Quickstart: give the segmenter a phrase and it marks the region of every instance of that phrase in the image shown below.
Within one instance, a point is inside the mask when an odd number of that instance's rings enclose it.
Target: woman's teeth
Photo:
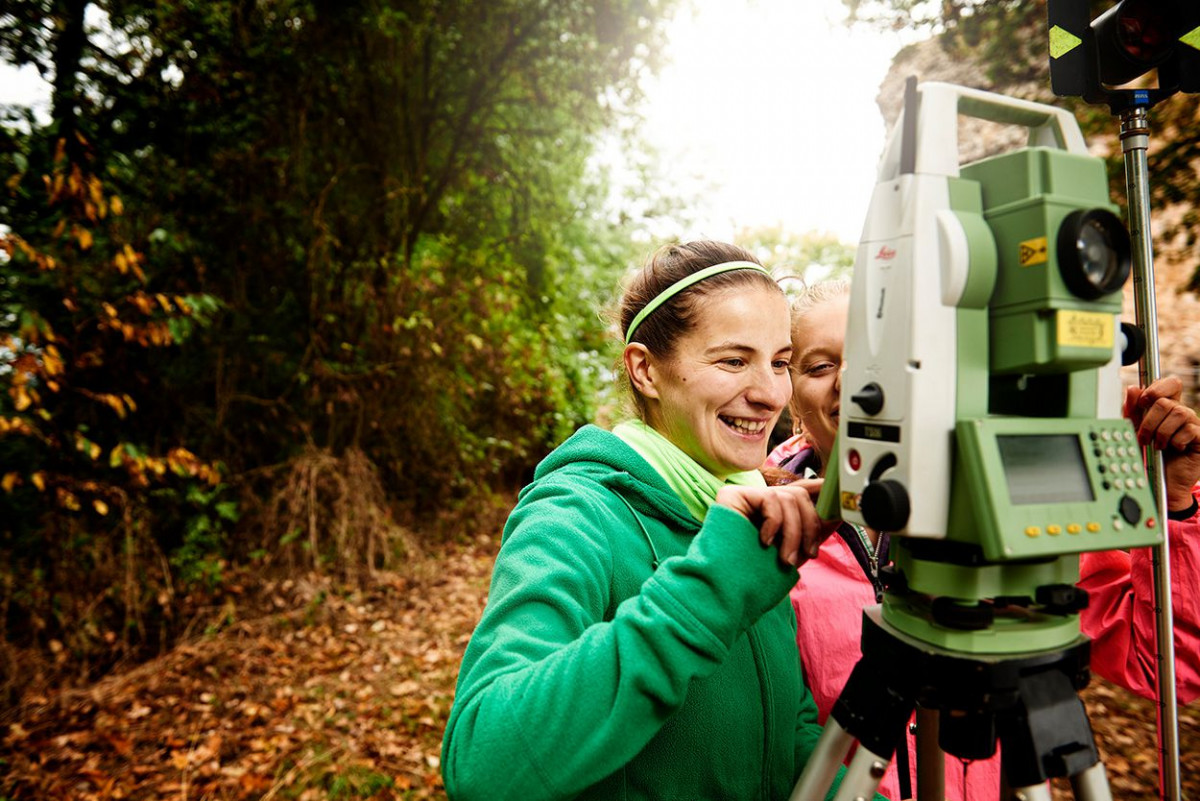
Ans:
[[[762,432],[766,427],[766,422],[736,418],[721,417],[722,421],[739,432],[750,434],[757,434]]]

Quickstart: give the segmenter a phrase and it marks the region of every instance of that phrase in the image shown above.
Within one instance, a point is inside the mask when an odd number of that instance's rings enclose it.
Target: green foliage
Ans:
[[[0,561],[4,566],[1,626],[9,640],[24,647],[57,645],[87,662],[136,651],[162,619],[156,596],[171,589],[170,578],[159,571],[156,554],[165,552],[186,571],[194,569],[185,552],[176,553],[170,524],[181,521],[164,498],[217,484],[220,469],[179,445],[160,446],[143,425],[154,418],[141,410],[147,398],[154,400],[161,379],[151,367],[154,353],[179,347],[193,329],[209,324],[220,303],[200,293],[180,293],[162,278],[163,268],[125,216],[125,203],[112,187],[123,179],[119,169],[108,170],[109,183],[91,169],[92,159],[72,162],[61,139],[48,159],[34,149],[13,151],[4,163],[12,172],[2,204],[13,227],[0,236],[0,499]],[[76,153],[88,154],[87,142],[77,133]]]
[[[186,224],[170,226],[229,311],[212,337],[215,370],[196,363],[177,378],[193,397],[215,396],[223,459],[236,470],[285,461],[306,441],[330,451],[363,446],[404,508],[431,512],[454,498],[466,504],[474,488],[521,472],[564,431],[588,418],[594,367],[581,366],[578,350],[597,338],[580,306],[627,263],[628,249],[611,247],[613,224],[590,213],[598,191],[585,180],[591,142],[613,116],[599,98],[610,92],[628,101],[657,31],[647,20],[655,5],[633,2],[532,4],[510,0],[490,4],[274,3],[240,15],[222,5],[122,4],[113,20],[151,48],[127,52],[124,62],[153,77],[172,67],[183,77],[158,87],[153,107],[173,135],[156,135],[146,166],[193,208]],[[135,132],[142,108],[132,104],[112,126]],[[220,115],[193,97],[221,97]]]
[[[735,237],[735,242],[755,254],[764,265],[780,279],[798,279],[807,285],[826,279],[848,276],[854,264],[856,248],[840,241],[832,234],[805,233],[799,234],[777,226],[740,230]]]
[[[328,798],[333,799],[369,798],[382,791],[393,788],[395,784],[393,779],[368,767],[351,765],[345,768],[339,773],[330,778],[328,792]]]
[[[240,519],[241,513],[236,501],[221,498],[227,494],[228,489],[224,484],[208,490],[192,483],[187,488],[182,500],[186,509],[177,514],[183,521],[182,540],[168,558],[184,590],[199,585],[211,592],[221,583],[231,527]],[[174,490],[163,490],[160,494],[167,494],[178,503],[180,494]]]
[[[438,0],[269,0],[260,3],[123,0],[55,4],[18,0],[0,20],[0,57],[56,75],[50,124],[14,111],[0,125],[0,216],[9,226],[0,260],[0,544],[10,575],[5,637],[44,647],[51,640],[84,654],[117,638],[127,654],[141,642],[168,642],[187,594],[218,593],[231,568],[248,559],[354,573],[354,564],[371,570],[404,549],[392,536],[404,515],[461,524],[522,478],[553,444],[594,415],[607,380],[605,326],[596,314],[632,257],[631,232],[641,220],[606,213],[606,187],[588,164],[596,143],[637,97],[638,76],[652,68],[669,0],[449,3]],[[666,206],[647,192],[647,208]]]

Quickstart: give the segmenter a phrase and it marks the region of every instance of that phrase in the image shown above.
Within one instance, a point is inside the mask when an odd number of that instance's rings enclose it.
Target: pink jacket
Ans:
[[[844,541],[835,534],[823,543],[818,558],[805,563],[790,596],[797,616],[797,641],[806,677],[824,723],[860,655],[861,609],[875,603],[873,587]],[[1090,593],[1089,607],[1082,615],[1082,631],[1093,640],[1091,668],[1097,675],[1149,698],[1155,695],[1154,660],[1155,628],[1151,557],[1148,548],[1130,552],[1101,552],[1082,555],[1080,586]],[[1200,514],[1184,522],[1169,523],[1178,698],[1182,705],[1200,696]],[[965,772],[969,792],[964,793],[964,765],[954,757],[946,756],[946,798],[990,801],[998,797],[1000,763],[998,754],[988,760],[970,763]],[[896,768],[893,760],[878,791],[886,797],[899,800]],[[909,733],[910,775],[916,777],[915,737]],[[1200,498],[1200,485],[1192,491]]]

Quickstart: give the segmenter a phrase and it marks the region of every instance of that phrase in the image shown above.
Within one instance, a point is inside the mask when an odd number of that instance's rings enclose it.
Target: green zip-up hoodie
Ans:
[[[465,652],[443,745],[442,768],[448,795],[455,800],[624,799],[786,800],[820,734],[815,705],[802,679],[788,594],[798,573],[759,543],[756,527],[730,508],[713,505],[701,527],[655,470],[614,434],[587,425],[542,461],[507,522],[495,566],[486,610]]]

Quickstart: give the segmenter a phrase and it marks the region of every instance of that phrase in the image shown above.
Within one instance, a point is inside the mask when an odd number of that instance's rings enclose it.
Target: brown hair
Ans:
[[[618,305],[618,326],[623,338],[634,318],[662,292],[678,281],[705,268],[731,261],[761,262],[748,251],[736,245],[716,241],[702,240],[662,246],[650,256],[645,265],[628,279]],[[782,290],[774,279],[762,272],[747,269],[715,274],[685,289],[666,301],[643,320],[635,331],[634,341],[641,343],[654,355],[663,358],[670,357],[681,337],[691,330],[703,299],[708,295],[735,287],[750,286],[770,287],[782,294]],[[630,387],[638,416],[645,418],[644,399]]]

